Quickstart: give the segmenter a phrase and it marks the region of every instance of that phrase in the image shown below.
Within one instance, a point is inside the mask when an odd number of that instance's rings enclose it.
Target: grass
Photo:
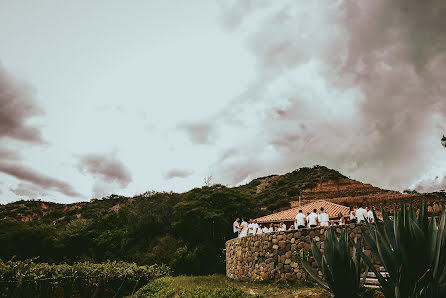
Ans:
[[[140,289],[133,297],[206,297],[213,298],[252,297],[279,297],[283,298],[288,297],[332,297],[329,293],[318,286],[310,282],[280,283],[271,283],[269,282],[255,283],[248,281],[236,281],[229,279],[225,276],[216,274],[207,276],[188,276],[166,277],[155,280]]]

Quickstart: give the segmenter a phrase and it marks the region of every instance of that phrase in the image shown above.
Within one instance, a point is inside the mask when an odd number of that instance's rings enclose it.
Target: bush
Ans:
[[[20,285],[23,296],[35,296],[44,291],[55,296],[61,292],[65,295],[70,295],[75,292],[82,297],[89,297],[95,292],[100,292],[106,295],[115,294],[119,292],[130,294],[136,288],[155,278],[170,275],[170,269],[164,265],[140,266],[133,263],[117,262],[106,262],[97,264],[88,262],[76,263],[72,265],[62,264],[35,263],[31,260],[21,261],[16,262],[12,261],[4,262],[0,260],[0,292],[9,293],[13,293]]]

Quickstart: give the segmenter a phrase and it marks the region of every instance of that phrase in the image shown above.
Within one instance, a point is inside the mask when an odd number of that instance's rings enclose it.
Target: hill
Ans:
[[[390,207],[404,199],[416,200],[426,198],[431,209],[439,208],[438,201],[444,201],[445,197],[438,194],[403,194],[393,191],[385,190],[352,180],[336,171],[322,166],[316,166],[312,168],[302,168],[283,175],[274,175],[255,179],[248,184],[230,188],[222,185],[205,186],[182,193],[148,192],[132,197],[113,195],[99,199],[73,204],[62,204],[40,201],[20,201],[0,206],[0,259],[7,260],[14,257],[19,260],[38,257],[43,262],[69,262],[84,261],[101,262],[108,260],[135,262],[139,264],[167,264],[178,274],[205,274],[225,271],[225,266],[223,250],[225,242],[234,236],[231,229],[233,220],[238,217],[254,218],[293,206],[298,202],[300,196],[303,201],[323,199],[354,205],[364,203],[378,207],[383,206]]]
[[[311,168],[304,167],[282,175],[273,175],[257,178],[244,185],[232,188],[243,195],[252,196],[256,203],[257,207],[267,214],[297,206],[300,198],[303,204],[313,200],[333,200],[339,203],[355,206],[359,203],[366,203],[379,209],[382,205],[390,205],[403,199],[441,197],[437,194],[403,194],[397,191],[383,189],[348,178],[337,171],[323,166],[315,166]],[[112,210],[117,211],[124,206],[133,204],[136,200],[153,195],[156,192],[148,192],[132,197],[113,195],[99,199],[93,199],[89,202],[82,202],[70,204],[62,204],[37,200],[22,200],[0,206],[0,220],[8,220],[28,222],[35,221],[51,222],[68,221],[78,218],[88,218],[104,210]],[[169,194],[181,196],[186,196],[191,191],[180,194]]]

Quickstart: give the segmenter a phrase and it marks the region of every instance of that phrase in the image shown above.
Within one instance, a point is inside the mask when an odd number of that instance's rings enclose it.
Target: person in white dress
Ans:
[[[299,210],[299,213],[296,215],[295,220],[295,225],[296,229],[300,229],[305,228],[306,224],[306,217],[302,210]]]
[[[234,237],[238,237],[240,233],[240,219],[238,218],[234,221],[233,225],[233,229]]]
[[[375,219],[374,221],[374,216],[372,210],[371,211],[369,207],[366,207],[367,213],[368,217],[367,215],[367,219],[370,223],[374,223]]]
[[[307,218],[309,225],[310,228],[317,227],[318,225],[318,215],[316,214],[317,210],[315,209],[314,208],[313,212],[308,215]]]
[[[240,225],[240,232],[239,237],[243,237],[247,236],[248,230],[248,224],[242,217],[242,221]]]
[[[357,218],[357,222],[359,223],[363,223],[367,220],[368,214],[367,215],[367,210],[363,208],[361,204],[360,204],[358,209],[355,212]]]
[[[320,213],[318,215],[318,220],[321,227],[328,227],[329,225],[329,217],[327,213],[325,212],[323,207],[320,208]]]

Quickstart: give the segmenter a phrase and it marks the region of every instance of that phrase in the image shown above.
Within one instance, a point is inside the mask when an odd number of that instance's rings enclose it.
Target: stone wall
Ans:
[[[273,280],[286,280],[290,281],[306,278],[306,273],[304,269],[299,267],[299,265],[292,256],[293,251],[302,249],[306,250],[310,250],[310,240],[312,239],[323,252],[324,239],[326,228],[318,228],[304,229],[269,233],[238,238],[233,239],[226,242],[226,273],[228,277],[234,279],[247,278],[257,281],[272,279]],[[344,226],[348,229],[349,236],[353,238],[357,235],[359,239],[366,228],[365,224],[352,224]],[[339,226],[335,226],[328,229],[336,229],[339,233],[341,230]],[[366,249],[365,253],[370,256],[370,252]],[[317,268],[316,264],[313,261],[313,267]]]

